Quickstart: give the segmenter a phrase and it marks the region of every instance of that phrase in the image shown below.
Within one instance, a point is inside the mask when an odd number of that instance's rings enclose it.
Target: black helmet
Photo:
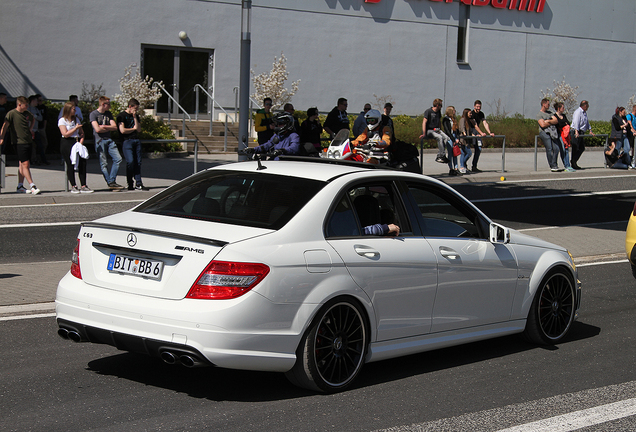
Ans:
[[[274,115],[275,132],[280,134],[285,133],[294,129],[294,118],[290,113],[286,112],[282,112]]]

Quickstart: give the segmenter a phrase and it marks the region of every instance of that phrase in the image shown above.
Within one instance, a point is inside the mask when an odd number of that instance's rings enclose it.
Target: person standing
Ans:
[[[28,98],[29,104],[29,110],[34,117],[35,121],[32,127],[32,133],[34,144],[32,151],[31,164],[36,165],[40,165],[40,159],[39,155],[42,145],[42,143],[39,134],[39,123],[41,123],[43,119],[41,113],[37,108],[38,103],[38,99],[36,95],[33,95]]]
[[[474,129],[474,122],[472,119],[472,111],[468,108],[464,108],[462,115],[459,121],[458,130],[458,134],[463,137],[459,142],[461,153],[459,167],[460,174],[469,174],[472,172],[467,168],[467,163],[470,158],[472,153],[469,141],[471,136]]]
[[[559,139],[559,151],[566,172],[572,172],[576,171],[571,166],[569,159],[569,149],[570,145],[569,134],[567,136],[566,134],[567,142],[563,139],[563,129],[567,126],[569,127],[570,123],[564,111],[565,110],[563,102],[555,102],[553,106],[555,110],[555,116],[557,120],[556,128]]]
[[[117,190],[123,189],[123,186],[116,183],[116,178],[122,158],[119,152],[116,144],[111,137],[111,132],[117,131],[117,125],[112,114],[109,110],[110,106],[110,98],[102,96],[99,99],[99,105],[97,109],[91,112],[89,118],[94,131],[95,149],[98,156],[102,173],[107,184],[110,189]],[[108,171],[108,155],[110,155],[112,162],[112,168]]]
[[[303,121],[300,127],[300,144],[311,143],[315,147],[316,151],[320,153],[322,149],[320,136],[323,129],[318,119],[319,117],[318,109],[314,107],[307,110],[307,119]]]
[[[437,97],[433,102],[433,106],[425,111],[422,126],[422,134],[419,139],[428,138],[433,138],[437,140],[438,148],[438,152],[435,161],[439,163],[448,163],[449,161],[445,154],[446,143],[451,139],[441,130],[441,110],[443,105],[443,101]]]
[[[482,104],[481,100],[476,100],[474,103],[474,107],[472,111],[472,118],[475,123],[473,134],[475,135],[484,136],[489,135],[493,138],[494,134],[489,130],[489,125],[485,119],[485,114],[481,110]],[[474,141],[474,156],[472,164],[472,172],[478,173],[482,171],[477,167],[482,148],[482,139],[478,139]],[[485,131],[485,132],[480,129],[480,123]]]
[[[365,114],[371,109],[371,105],[368,103],[366,103],[363,108],[363,109],[358,116],[354,122],[353,129],[353,135],[356,137],[360,135],[367,127],[366,123]]]
[[[631,113],[627,114],[626,119],[630,123],[631,127],[631,134],[628,134],[628,137],[631,148],[632,154],[631,152],[632,167],[633,169],[635,164],[634,157],[635,151],[634,146],[635,148],[636,126],[636,103],[631,108]]]
[[[119,113],[116,119],[116,123],[123,140],[123,151],[126,162],[126,171],[128,190],[141,190],[146,191],[150,189],[143,185],[141,174],[142,152],[141,144],[138,135],[141,130],[141,122],[138,114],[139,102],[136,98],[131,98],[128,103],[126,110]],[[135,185],[133,185],[133,179],[134,177]]]
[[[589,103],[586,99],[580,102],[580,107],[575,110],[573,116],[571,127],[571,141],[572,151],[571,164],[572,168],[579,170],[581,169],[578,163],[578,161],[585,150],[584,138],[580,135],[584,135],[588,132],[593,136],[595,136],[591,129],[587,115],[587,111],[589,108]]]
[[[266,97],[263,101],[264,108],[257,111],[254,120],[254,126],[257,133],[257,140],[260,145],[269,141],[274,134],[274,130],[273,117],[271,112],[272,104],[272,98]]]
[[[19,96],[16,100],[16,108],[8,112],[5,117],[0,130],[0,146],[3,145],[5,136],[8,130],[11,129],[11,135],[12,143],[16,149],[19,162],[17,193],[30,193],[35,196],[41,192],[33,182],[30,170],[30,159],[32,150],[34,143],[32,133],[32,129],[35,119],[28,109],[29,105],[27,98],[23,96]],[[25,178],[28,182],[31,189],[26,189],[23,185]]]
[[[48,147],[48,140],[46,132],[47,122],[47,108],[44,104],[44,100],[42,94],[36,94],[37,100],[37,105],[36,107],[40,113],[42,120],[41,122],[38,122],[38,129],[41,146],[39,150],[41,162],[45,165],[50,165],[46,157],[46,151]]]
[[[286,103],[283,108],[283,112],[284,111],[290,114],[294,120],[294,131],[298,134],[300,134],[300,124],[298,118],[294,116],[295,112],[295,109],[292,103]]]
[[[79,106],[79,99],[77,95],[70,95],[69,97],[69,101],[73,103],[75,107],[75,116],[78,122],[84,122],[83,115]],[[60,111],[58,116],[58,120],[62,117],[64,106]]]
[[[555,172],[559,171],[557,161],[558,161],[560,144],[556,141],[559,139],[557,132],[556,125],[558,122],[557,118],[549,111],[550,101],[545,98],[541,100],[541,109],[537,115],[537,119],[540,129],[539,135],[543,142],[546,149],[546,155],[551,171]]]
[[[324,124],[324,129],[330,136],[333,139],[338,132],[343,129],[350,130],[350,124],[346,108],[348,107],[348,103],[347,99],[340,97],[337,102],[337,106],[332,109],[328,114]]]
[[[70,192],[74,194],[80,193],[92,193],[93,191],[86,185],[86,164],[86,158],[81,156],[85,149],[83,145],[84,139],[84,134],[81,122],[77,118],[74,104],[69,101],[62,108],[63,113],[62,117],[58,120],[58,126],[62,136],[60,143],[60,152],[66,164],[66,170],[67,178],[71,186]],[[77,187],[75,179],[75,170],[77,169],[81,188]],[[87,150],[83,156],[88,156]]]
[[[393,106],[390,102],[386,102],[384,106],[381,123],[388,126],[391,128],[391,143],[396,143],[397,142],[395,134],[394,124],[393,120],[390,116],[391,112],[392,112]]]

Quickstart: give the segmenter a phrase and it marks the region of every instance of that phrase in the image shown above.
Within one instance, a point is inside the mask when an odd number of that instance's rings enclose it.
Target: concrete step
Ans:
[[[225,149],[225,136],[226,132],[224,122],[214,121],[212,125],[212,136],[209,132],[210,125],[208,121],[199,121],[185,122],[186,139],[199,139],[199,152],[208,154],[224,152],[236,152],[238,148],[238,124],[228,124],[227,133],[227,149]],[[180,134],[183,125],[182,121],[173,120],[170,126]],[[188,143],[187,151],[193,151],[193,143]]]

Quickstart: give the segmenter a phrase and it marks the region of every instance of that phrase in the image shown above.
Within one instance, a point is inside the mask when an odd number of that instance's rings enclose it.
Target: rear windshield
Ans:
[[[137,207],[134,211],[139,212],[185,218],[218,222],[230,224],[273,229],[280,229],[326,184],[324,182],[293,177],[260,173],[217,170],[210,170],[195,175],[173,186]]]

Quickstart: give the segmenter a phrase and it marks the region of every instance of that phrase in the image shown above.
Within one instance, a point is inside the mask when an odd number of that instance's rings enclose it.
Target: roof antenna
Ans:
[[[258,164],[257,171],[263,170],[268,168],[267,167],[261,164],[261,156],[260,154],[256,154],[255,157],[257,161]]]

